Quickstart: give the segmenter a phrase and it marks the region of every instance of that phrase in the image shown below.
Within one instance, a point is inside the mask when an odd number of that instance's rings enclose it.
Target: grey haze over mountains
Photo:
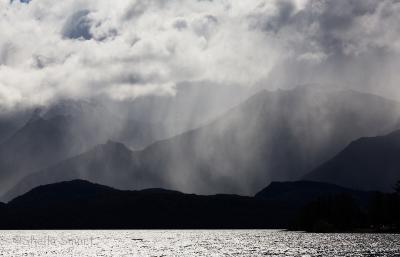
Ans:
[[[84,152],[98,144],[110,139],[123,142],[132,149],[141,149],[157,140],[166,138],[206,122],[237,103],[247,94],[244,90],[232,91],[230,87],[221,86],[211,91],[210,87],[216,87],[210,84],[202,86],[194,86],[186,85],[175,97],[165,96],[157,96],[125,102],[112,102],[102,99],[81,101],[71,100],[63,100],[49,106],[44,106],[35,110],[24,109],[18,112],[9,114],[0,120],[0,136],[5,139],[0,145],[0,194],[6,191],[18,181],[30,173],[43,169],[60,161]],[[191,108],[183,108],[191,103]],[[210,104],[204,107],[206,101]],[[226,97],[227,101],[220,101]]]
[[[20,192],[51,179],[60,180],[76,176],[116,187],[161,187],[199,193],[229,193],[252,194],[273,180],[296,180],[337,154],[355,139],[387,134],[399,128],[399,100],[400,32],[400,0],[255,0],[251,1],[233,0],[193,1],[171,0],[106,0],[53,1],[49,0],[0,1],[0,123],[0,195],[19,183],[13,190]],[[303,84],[328,85],[323,88],[311,87],[291,88]]]
[[[105,133],[106,127],[102,127],[101,131],[95,130],[96,124],[87,119],[87,123],[83,122],[85,116],[95,117],[95,108],[88,103],[86,104],[73,105],[64,103],[56,106],[46,111],[38,109],[34,111],[31,116],[23,126],[17,130],[0,145],[1,189],[5,190],[24,176],[30,171],[34,171],[52,164],[86,150],[96,144],[99,136]],[[66,113],[66,105],[73,107]]]
[[[225,193],[253,194],[272,181],[282,181],[298,179],[339,152],[352,141],[362,136],[374,136],[387,133],[399,127],[400,103],[374,95],[348,90],[332,90],[315,86],[305,86],[289,90],[261,91],[206,125],[167,139],[155,142],[142,150],[133,151],[123,144],[110,141],[105,144],[101,144],[84,153],[57,163],[37,172],[33,170],[26,172],[28,176],[23,179],[4,197],[8,200],[38,185],[73,179],[83,179],[123,189],[138,189],[152,187],[159,187],[178,190],[185,192],[206,194]]]

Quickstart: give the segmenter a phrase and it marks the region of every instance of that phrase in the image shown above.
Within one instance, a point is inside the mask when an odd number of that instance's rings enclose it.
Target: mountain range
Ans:
[[[0,158],[7,164],[1,173],[3,188],[3,200],[7,201],[39,185],[74,179],[83,179],[123,189],[138,189],[152,187],[159,187],[200,194],[230,193],[252,195],[272,181],[289,181],[301,178],[327,161],[342,150],[353,141],[361,137],[368,137],[386,134],[399,128],[400,114],[400,103],[377,96],[349,90],[331,90],[315,87],[300,87],[289,90],[260,91],[240,104],[214,119],[205,125],[172,137],[154,142],[141,150],[134,150],[126,145],[128,140],[136,135],[117,138],[122,143],[110,142],[95,146],[101,140],[116,137],[107,132],[111,122],[113,133],[115,124],[119,126],[118,120],[100,108],[95,108],[98,114],[78,115],[79,119],[65,113],[55,112],[50,115],[41,115],[30,120],[26,125],[0,146]],[[375,187],[364,187],[371,190],[382,189],[380,184]],[[75,125],[87,124],[83,129],[75,129]],[[72,117],[80,122],[70,122],[68,117]],[[106,131],[101,133],[96,130]]]

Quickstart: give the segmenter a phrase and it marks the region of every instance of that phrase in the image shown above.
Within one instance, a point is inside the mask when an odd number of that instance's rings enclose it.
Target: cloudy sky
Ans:
[[[147,95],[174,95],[178,83],[188,81],[209,81],[221,84],[247,86],[263,86],[267,88],[287,87],[305,83],[318,83],[326,85],[352,87],[373,92],[394,98],[400,97],[399,85],[400,47],[400,0],[394,0],[163,0],[75,0],[65,1],[43,0],[20,1],[0,0],[0,107],[5,108],[49,103],[61,98],[81,99],[100,96],[118,100],[128,100]]]

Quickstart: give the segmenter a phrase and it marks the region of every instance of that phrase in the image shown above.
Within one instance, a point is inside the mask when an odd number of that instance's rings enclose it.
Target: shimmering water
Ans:
[[[400,235],[380,234],[312,234],[271,230],[135,230],[127,231],[112,230],[108,231],[0,231],[0,256],[81,256],[190,256],[400,256]]]

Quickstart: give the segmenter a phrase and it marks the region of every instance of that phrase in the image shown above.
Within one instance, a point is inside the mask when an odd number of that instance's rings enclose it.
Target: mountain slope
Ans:
[[[373,136],[391,131],[399,124],[400,104],[377,96],[353,91],[331,91],[307,87],[290,90],[281,90],[274,92],[262,91],[207,125],[166,140],[159,141],[140,151],[133,152],[126,164],[104,169],[110,163],[114,163],[113,158],[119,158],[113,154],[104,154],[104,158],[98,158],[91,154],[65,162],[25,179],[22,183],[31,187],[50,182],[46,177],[55,178],[59,181],[76,178],[84,178],[95,182],[99,182],[119,188],[131,188],[160,187],[201,194],[224,193],[235,193],[251,195],[258,191],[271,181],[295,180],[330,158],[353,140],[362,136]],[[89,177],[79,177],[80,174],[91,174]],[[24,192],[17,187],[12,192]],[[96,177],[96,170],[100,170],[99,177]]]
[[[78,135],[82,135],[82,140],[91,141],[90,145],[93,146],[109,139],[117,140],[123,142],[131,147],[140,149],[159,139],[165,138],[166,134],[162,124],[143,121],[124,116],[117,110],[99,100],[83,101],[64,100],[43,109],[41,115],[45,119],[50,119],[56,116],[64,116],[73,117],[76,124],[76,129],[74,133]]]
[[[257,94],[208,125],[173,138],[155,143],[137,154],[142,163],[140,168],[152,173],[158,173],[165,181],[164,187],[178,189],[185,192],[208,193],[216,193],[220,192],[231,193],[252,194],[271,181],[294,180],[301,176],[338,152],[347,144],[361,135],[374,135],[391,130],[399,122],[399,103],[379,97],[352,91],[335,91],[315,90],[311,88],[300,88],[292,90],[272,92],[264,91]]]
[[[110,141],[105,144],[96,146],[89,151],[77,156],[67,159],[47,168],[29,175],[14,186],[12,190],[2,197],[7,201],[17,196],[25,193],[31,189],[39,185],[49,184],[67,180],[82,179],[115,187],[127,189],[132,188],[141,188],[147,185],[144,180],[150,178],[139,172],[135,172],[138,166],[137,161],[132,151],[122,144]],[[154,179],[148,186],[156,184]]]
[[[76,102],[72,101],[58,104],[44,109],[38,108],[33,111],[28,121],[9,137],[0,144],[0,193],[4,193],[8,188],[14,185],[17,181],[31,173],[39,170],[65,159],[85,151],[104,140],[103,136],[109,137],[108,128],[104,128],[97,123],[93,122],[94,119],[98,119],[102,114],[104,117],[108,115],[106,111],[100,107],[88,102]]]
[[[48,165],[56,163],[66,157],[79,153],[79,150],[84,150],[80,146],[73,132],[73,125],[71,121],[71,117],[57,116],[47,120],[38,117],[34,117],[13,135],[0,145],[0,192],[4,192],[8,187],[12,185],[18,180],[31,172],[35,171]]]
[[[353,142],[337,155],[308,174],[304,178],[308,180],[329,182],[348,187],[357,189],[368,190],[393,191],[393,187],[396,181],[400,180],[400,131],[396,131],[387,135],[383,136],[364,138],[359,139]]]
[[[101,104],[96,102],[86,101],[63,101],[48,107],[35,109],[26,123],[0,144],[0,194],[2,194],[22,178],[34,172],[55,164],[60,161],[81,153],[110,138],[116,138],[125,141],[130,144],[141,147],[154,141],[158,136],[162,137],[162,128],[158,129],[156,124],[148,124],[142,123],[132,120],[125,120],[120,117]]]

